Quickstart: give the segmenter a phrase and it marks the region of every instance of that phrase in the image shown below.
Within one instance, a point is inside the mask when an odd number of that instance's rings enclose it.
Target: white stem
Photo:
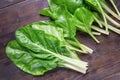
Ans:
[[[72,56],[72,58],[79,60],[80,60],[80,59],[77,54],[78,53],[71,51],[68,47],[67,49]]]
[[[101,11],[101,13],[103,17],[105,23],[107,26],[107,21],[104,13],[105,13],[103,10],[101,5],[98,0],[96,0],[97,3]],[[108,27],[106,27],[106,31],[108,31]]]
[[[92,26],[92,29],[104,34],[109,35],[109,32],[106,31],[102,29],[95,26]]]
[[[66,62],[64,63],[71,64],[73,67],[74,65],[76,69],[76,67],[79,68],[80,71],[78,71],[85,74],[87,69],[88,63],[80,60],[72,59],[68,57],[60,55],[61,54],[56,54],[52,52],[50,52],[50,53],[59,58],[63,60],[64,61]],[[69,66],[69,68],[70,68],[70,67]]]
[[[120,34],[120,30],[110,25],[109,24],[109,29],[114,32],[118,34]]]
[[[106,14],[105,13],[106,18],[115,25],[115,26],[120,28],[120,24],[114,20]]]
[[[91,33],[88,34],[97,42],[95,43],[100,43],[100,41]]]
[[[103,28],[102,24],[100,23],[98,19],[94,16],[95,21],[96,21],[101,28]]]
[[[98,32],[92,32],[93,34],[97,36],[102,34]]]
[[[85,68],[83,69],[70,64],[64,63],[61,64],[68,68],[72,69],[76,71],[81,72],[84,74],[86,73],[87,69],[88,68]]]
[[[82,44],[78,41],[75,42],[70,40],[67,40],[70,44],[76,47],[81,48],[82,47],[84,49],[81,49],[89,53],[92,53],[94,51],[92,49],[83,44]]]
[[[113,0],[110,0],[111,3],[115,9],[118,15],[120,16],[120,13],[115,4]]]
[[[82,44],[80,45],[91,54],[93,53],[93,50],[90,48]]]
[[[77,51],[81,53],[86,53],[86,52],[78,49],[70,46],[65,46],[68,48],[72,50]]]
[[[120,34],[120,30],[110,25],[108,25],[109,29],[114,32],[118,34]],[[105,23],[104,22],[100,22],[104,25],[105,27]]]
[[[108,7],[106,5],[102,3],[101,2],[102,7],[113,16],[119,20],[120,20],[120,16],[119,16]]]
[[[77,51],[81,53],[86,53],[84,54],[89,53],[85,51],[80,48],[77,48],[71,45],[69,44],[71,43],[67,43],[65,40],[65,44],[67,44],[65,46],[71,50]],[[81,50],[80,51],[80,49],[81,49]]]
[[[76,44],[77,45],[82,48],[82,50],[86,51],[84,52],[92,53],[94,51],[92,49],[82,44],[76,39],[75,38]]]

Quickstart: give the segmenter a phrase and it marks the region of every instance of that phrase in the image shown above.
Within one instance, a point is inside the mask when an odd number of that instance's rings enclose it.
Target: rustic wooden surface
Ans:
[[[17,28],[21,26],[23,26],[29,23],[38,21],[43,20],[47,20],[48,18],[40,16],[38,13],[38,11],[45,7],[47,7],[47,0],[0,0],[0,80],[120,80],[120,36],[114,33],[110,32],[110,35],[108,36],[103,35],[98,37],[98,38],[101,42],[100,44],[96,44],[89,36],[79,33],[77,34],[80,41],[85,44],[92,48],[94,51],[95,52],[91,55],[80,55],[82,59],[89,62],[89,68],[88,73],[84,75],[75,71],[67,69],[59,68],[53,70],[48,72],[43,76],[33,76],[26,73],[25,73],[17,68],[8,58],[5,53],[5,48],[8,42],[15,39],[14,33]],[[120,2],[119,0],[115,0],[117,5],[119,8],[120,11]]]

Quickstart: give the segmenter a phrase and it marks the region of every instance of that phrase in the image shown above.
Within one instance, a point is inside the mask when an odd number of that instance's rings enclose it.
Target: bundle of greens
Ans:
[[[80,60],[75,51],[73,47],[71,46],[64,40],[63,35],[63,30],[60,28],[59,28],[49,25],[44,24],[44,22],[39,22],[37,23],[23,27],[22,27],[16,31],[16,40],[9,42],[9,43],[6,48],[6,52],[9,58],[13,61],[15,65],[24,71],[33,75],[42,75],[49,70],[51,70],[57,67],[63,67],[75,70],[82,73],[86,73],[87,67],[87,62]]]
[[[110,0],[110,1],[114,7],[116,11],[118,14],[118,15],[109,8],[105,2],[105,0],[59,0],[61,1],[57,0],[48,0],[49,6],[49,8],[46,8],[40,11],[41,16],[42,15],[51,17],[53,21],[55,21],[56,24],[60,24],[57,26],[61,27],[61,25],[61,23],[65,25],[63,27],[62,25],[63,29],[64,27],[68,28],[67,24],[65,23],[69,23],[71,19],[72,21],[73,22],[69,25],[72,25],[72,28],[75,27],[77,31],[78,30],[82,32],[88,33],[98,44],[99,42],[94,35],[101,35],[101,33],[104,34],[109,35],[109,31],[108,31],[109,29],[119,34],[120,34],[120,30],[119,29],[112,26],[108,24],[106,18],[118,27],[120,27],[120,24],[111,18],[107,13],[108,12],[112,14],[113,16],[119,20],[120,20],[119,12],[114,3],[113,0]],[[98,23],[99,26],[98,27],[93,24],[94,22]],[[102,14],[104,21],[102,19],[99,15],[100,13]],[[66,30],[63,31],[66,33]],[[102,9],[104,8],[105,10]],[[106,10],[107,12],[104,11]],[[64,23],[63,21],[64,19]],[[67,37],[69,37],[68,35]],[[74,7],[71,7],[72,6]]]
[[[58,25],[56,26],[62,28],[64,33],[64,37],[67,41],[71,43],[71,42],[75,42],[73,43],[79,45],[78,47],[83,50],[84,53],[88,53],[86,52],[92,53],[93,51],[89,48],[80,43],[75,37],[76,35],[76,29],[75,25],[77,25],[78,24],[80,26],[79,24],[84,25],[83,26],[85,25],[81,22],[81,24],[80,21],[77,20],[77,18],[70,14],[67,9],[66,6],[62,5],[64,6],[61,6],[57,8],[55,8],[56,10],[52,13],[49,12],[48,9],[42,10],[41,13],[45,14],[44,13],[47,15],[49,15],[53,18],[51,19],[55,19],[55,21],[53,21],[55,25]],[[82,31],[87,32],[86,29],[87,28],[89,27],[81,27],[78,29],[82,29]],[[48,12],[45,11],[47,10]],[[95,38],[94,35],[93,37]]]
[[[101,18],[95,17],[95,19],[98,23],[99,24],[100,24],[102,28],[103,25],[106,29],[106,31],[107,33],[109,29],[119,34],[120,34],[120,30],[114,27],[113,27],[107,23],[107,19],[108,20],[117,27],[120,27],[120,24],[116,21],[111,18],[108,14],[110,14],[117,19],[120,20],[120,13],[115,5],[114,1],[113,0],[109,0],[109,1],[112,5],[114,8],[116,12],[116,14],[113,10],[112,12],[112,8],[111,10],[107,5],[106,1],[104,0],[85,0],[86,5],[88,5],[89,9],[92,10],[93,10],[98,13],[101,13],[103,17],[104,21],[104,22],[101,20],[99,19]]]
[[[86,73],[87,68],[88,64],[87,62],[81,60],[78,56],[76,52],[85,53],[91,53],[94,51],[93,50],[79,42],[76,36],[76,32],[78,29],[81,33],[82,32],[89,34],[97,43],[101,42],[94,36],[96,35],[100,35],[102,34],[109,35],[109,30],[111,30],[119,34],[120,34],[120,30],[117,27],[120,27],[120,24],[116,21],[111,18],[107,13],[109,13],[114,17],[119,20],[120,20],[120,14],[116,6],[115,5],[113,0],[110,0],[110,2],[113,6],[115,9],[116,13],[111,10],[107,5],[105,0],[48,0],[49,7],[44,9],[40,11],[40,14],[46,16],[50,17],[52,19],[49,21],[43,21],[30,24],[24,27],[19,28],[16,32],[16,40],[9,42],[6,48],[6,52],[8,57],[12,60],[14,64],[22,70],[33,75],[43,75],[44,73],[57,67],[62,67],[72,69],[82,73]],[[116,27],[114,27],[109,24],[108,25],[107,19],[115,25]],[[95,26],[94,23],[98,23],[98,26]],[[99,16],[102,15],[102,17]]]

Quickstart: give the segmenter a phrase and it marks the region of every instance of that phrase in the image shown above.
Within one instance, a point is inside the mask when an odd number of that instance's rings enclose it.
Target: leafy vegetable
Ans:
[[[78,22],[77,18],[72,15],[72,14],[68,12],[67,8],[63,5],[59,7],[58,6],[55,10],[54,8],[54,12],[52,9],[51,12],[50,11],[50,8],[49,11],[43,10],[40,12],[42,15],[46,15],[43,13],[46,12],[50,12],[50,15],[51,16],[55,18],[53,18],[54,20],[54,24],[55,24],[59,27],[63,29],[64,35],[64,37],[73,41],[75,41],[76,37],[75,39],[76,31],[76,25]],[[83,50],[84,52],[82,53],[89,53],[87,52],[91,53],[94,52],[89,48],[88,50],[88,47],[82,46],[83,44],[77,42],[78,45],[79,43],[79,48]],[[80,21],[79,23],[81,23]]]
[[[40,12],[41,15],[47,16],[51,18],[51,21],[43,21],[30,24],[24,27],[19,28],[16,32],[16,40],[9,42],[6,48],[6,53],[8,57],[12,60],[14,64],[22,70],[33,75],[43,75],[44,73],[57,67],[62,67],[72,69],[82,73],[86,73],[87,67],[88,66],[87,62],[81,60],[78,56],[76,52],[77,51],[83,53],[91,53],[94,51],[93,50],[79,42],[77,38],[76,37],[76,31],[78,30],[85,33],[89,34],[98,44],[99,42],[95,36],[96,35],[106,34],[107,35],[109,34],[109,30],[111,30],[119,34],[120,34],[120,29],[119,31],[120,24],[108,15],[107,13],[109,13],[114,17],[119,20],[120,20],[120,13],[115,5],[114,1],[110,0],[110,2],[114,8],[116,12],[116,13],[110,9],[107,5],[105,0],[48,0],[49,7],[42,10]],[[111,26],[108,22],[107,20],[108,20],[113,23],[116,27]],[[94,25],[94,23],[98,23],[98,26]],[[102,19],[99,15],[101,14],[103,18]]]
[[[51,10],[55,9],[56,7],[57,6],[66,5],[66,7],[67,7],[69,12],[73,14],[74,14],[75,10],[80,7],[83,6],[83,0],[48,0],[49,5]]]
[[[113,0],[110,0],[111,3],[115,9],[118,15],[120,16],[120,13],[115,4]]]
[[[58,17],[59,13],[60,14],[62,15],[66,13],[64,11],[68,12],[65,14],[70,15],[71,13],[72,17],[63,16],[62,18],[64,17],[65,19],[66,17],[70,19],[70,18],[73,19],[75,24],[77,24],[77,26],[72,23],[71,25],[75,26],[74,27],[76,26],[78,30],[81,30],[79,31],[87,33],[98,43],[100,42],[95,38],[94,34],[99,33],[97,34],[102,33],[108,35],[109,35],[108,29],[110,28],[110,31],[112,29],[111,28],[115,28],[111,26],[111,27],[108,27],[110,25],[108,24],[106,19],[107,19],[117,26],[118,28],[120,25],[120,24],[107,15],[103,9],[104,8],[114,16],[119,19],[119,16],[114,13],[111,9],[106,6],[105,0],[78,0],[74,2],[77,3],[77,1],[81,1],[82,3],[79,5],[80,4],[75,4],[81,6],[80,7],[76,7],[74,8],[74,12],[70,12],[69,9],[70,8],[72,7],[67,5],[67,0],[65,1],[61,1],[63,0],[59,1],[55,0],[56,1],[52,0],[54,1],[51,0],[48,0],[49,6],[50,7],[46,10],[44,10],[44,9],[40,11],[40,14],[45,15],[47,11],[52,14],[46,15],[52,18],[53,20],[57,20],[56,19],[57,16],[59,21],[60,20],[61,22],[61,18]],[[103,22],[98,15],[98,12],[102,14],[103,16],[104,21],[104,25],[102,24]],[[61,8],[61,5],[65,5],[66,7],[64,10],[62,7],[62,11],[58,12],[60,13],[57,12],[59,7]],[[101,28],[96,27],[98,26],[91,25],[94,23],[92,22],[97,22],[98,24]],[[116,30],[118,31],[120,30],[116,28],[112,30],[113,31],[119,34],[120,32],[116,32]],[[113,0],[111,2],[113,5],[115,9],[116,6],[114,4]],[[78,17],[76,18],[80,20],[78,21],[73,17]],[[69,0],[69,2],[71,2],[74,0]],[[69,23],[69,21],[67,18],[66,21],[67,19],[66,23],[68,21]],[[93,13],[93,9],[97,11],[95,11]],[[105,27],[105,31],[103,27],[103,25]],[[91,31],[94,30],[98,32]],[[69,5],[73,5],[71,4],[73,3],[69,4]],[[54,18],[51,17],[55,16],[54,17]],[[64,23],[63,21],[62,24]],[[67,25],[62,25],[65,26]],[[88,8],[89,7],[91,8]],[[118,10],[117,11],[118,13]],[[73,14],[75,15],[72,15]]]
[[[53,13],[51,12],[51,16],[55,18],[52,19],[54,19],[56,24],[61,27],[62,27],[64,31],[65,37],[69,38],[73,38],[75,35],[76,31],[76,27],[82,32],[84,32],[90,34],[90,36],[92,36],[95,41],[99,43],[99,42],[94,36],[91,30],[91,25],[93,22],[94,21],[93,14],[83,7],[82,8],[78,8],[75,13],[75,15],[72,15],[67,9],[64,5],[57,8],[52,10],[51,11],[53,11]],[[40,12],[42,15],[46,15],[42,12],[47,12],[43,10]],[[86,16],[86,14],[91,14],[88,16]],[[87,19],[87,20],[84,19],[88,18]],[[50,10],[48,11],[49,12],[50,12]],[[91,19],[90,17],[91,15]]]
[[[80,22],[78,22],[77,26],[80,31],[88,33],[98,44],[99,42],[94,36],[91,30],[92,28],[92,26],[91,26],[94,20],[93,14],[88,10],[86,8],[82,7],[80,8],[78,8],[75,13],[74,15]],[[80,21],[81,22],[83,23],[81,25]]]
[[[32,26],[26,26],[28,27],[23,27],[17,30],[16,33],[16,41],[11,41],[8,45],[6,49],[6,52],[8,56],[14,63],[17,66],[24,71],[31,74],[36,75],[42,75],[49,70],[53,69],[57,67],[63,67],[68,68],[84,73],[86,73],[87,67],[87,63],[83,61],[80,60],[76,54],[76,53],[63,46],[61,46],[62,42],[56,37],[52,35],[44,33],[46,32],[42,30],[37,30],[31,27]]]
[[[48,34],[52,35],[56,37],[62,42],[61,46],[65,46],[71,49],[72,50],[73,50],[83,53],[89,53],[84,51],[83,51],[75,47],[70,45],[66,40],[67,39],[64,39],[63,29],[62,29],[58,27],[52,22],[48,21],[47,22],[43,21],[45,22],[38,22],[33,24],[32,27],[33,28],[37,30],[42,30],[47,34]],[[90,53],[92,52],[90,51],[89,51]]]
[[[119,14],[120,14],[116,6],[115,6],[115,4],[113,0],[110,0],[111,3],[115,9],[117,13],[117,14],[114,12],[107,5],[105,0],[85,0],[86,3],[87,3],[87,6],[91,7],[91,9],[94,9],[97,10],[97,11],[102,14],[103,18],[105,22],[105,25],[104,26],[105,26],[106,30],[108,32],[109,27],[108,26],[109,24],[107,23],[107,18],[110,22],[112,22],[115,26],[119,27],[120,25],[120,24],[111,18],[109,15],[107,15],[106,11],[111,14],[112,16],[114,16],[116,19],[120,20],[120,15]],[[114,29],[114,32],[118,33]],[[106,11],[104,11],[104,8]],[[119,30],[116,28],[117,30]],[[100,24],[100,21],[99,24]],[[118,15],[117,14],[118,14]],[[113,27],[114,28],[114,27]]]

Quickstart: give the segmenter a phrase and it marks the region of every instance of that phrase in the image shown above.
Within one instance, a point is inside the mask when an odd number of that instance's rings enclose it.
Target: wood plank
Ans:
[[[5,48],[8,42],[15,39],[15,34],[14,36],[16,29],[17,29],[22,26],[24,26],[30,23],[43,20],[47,20],[50,19],[39,15],[38,13],[42,8],[47,7],[47,0],[27,0],[22,2],[21,2],[2,9],[0,11],[0,80],[119,80],[120,78],[120,67],[119,69],[120,63],[120,57],[119,59],[120,53],[120,39],[119,35],[116,34],[111,32],[109,36],[105,36],[103,35],[98,37],[98,38],[101,42],[99,45],[94,42],[89,36],[79,33],[79,31],[77,35],[80,41],[81,42],[92,48],[94,51],[94,53],[90,55],[85,55],[79,54],[80,58],[84,60],[89,62],[89,69],[87,74],[85,74],[85,75],[72,70],[60,68],[57,68],[53,70],[46,73],[45,75],[36,77],[37,76],[28,75],[30,74],[25,73],[16,67],[8,58],[5,53]],[[116,3],[120,9],[119,0],[116,0]]]
[[[48,3],[46,1],[36,0],[35,1],[31,0],[29,1],[24,1],[24,5],[23,3],[17,4],[19,5],[14,5],[4,9],[0,10],[0,18],[1,16],[0,21],[0,31],[1,29],[0,34],[0,36],[3,36],[16,30],[18,27],[23,26],[29,23],[41,20],[49,19],[44,17],[43,17],[39,15],[39,10],[43,8],[43,7],[47,7],[44,5]],[[11,25],[12,27],[12,28],[10,27]]]
[[[12,5],[16,4],[20,2],[24,1],[26,0],[0,0],[0,9],[5,8]]]
[[[22,2],[18,4],[10,6],[10,7],[2,9],[1,11],[0,9],[0,18],[1,16],[0,21],[0,52],[1,54],[0,59],[2,59],[6,56],[4,50],[5,52],[5,46],[7,45],[8,41],[13,40],[14,38],[14,34],[15,30],[22,26],[27,25],[29,23],[41,20],[43,19],[44,20],[49,19],[44,17],[43,17],[38,14],[39,10],[43,8],[44,7],[46,6],[42,4],[46,4],[47,6],[47,2],[46,1],[42,1],[40,0],[36,1],[30,0],[32,1],[24,1],[22,4]]]
[[[36,0],[36,1],[31,0],[29,1],[25,1],[18,4],[13,5],[7,8],[5,8],[1,10],[0,11],[0,18],[1,16],[0,21],[0,52],[1,54],[0,59],[3,59],[5,56],[4,52],[5,50],[5,46],[7,45],[8,41],[15,39],[14,37],[14,33],[16,30],[17,29],[22,26],[24,26],[30,23],[35,22],[41,20],[45,20],[49,18],[44,17],[39,15],[39,10],[47,6],[47,2],[45,1],[40,0]],[[46,6],[45,5],[46,3]]]

